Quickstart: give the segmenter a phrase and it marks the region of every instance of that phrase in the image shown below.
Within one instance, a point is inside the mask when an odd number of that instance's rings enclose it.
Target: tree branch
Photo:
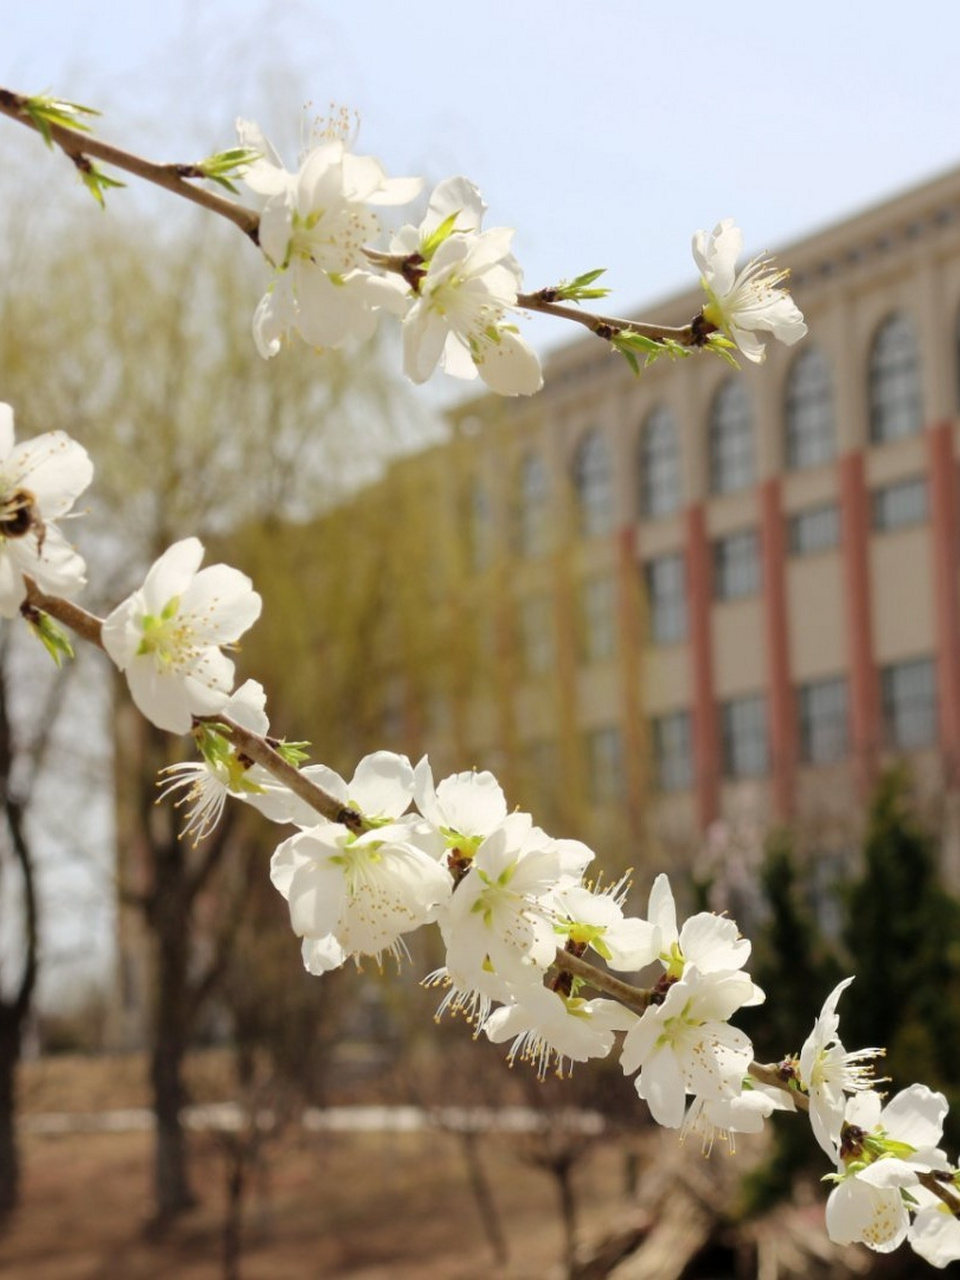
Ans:
[[[575,955],[558,947],[553,963],[556,967],[579,978],[597,990],[603,992],[630,1008],[642,1013],[652,1004],[653,990],[634,987]]]
[[[243,727],[224,716],[211,715],[194,719],[224,728],[227,736],[242,754],[261,765],[295,794],[328,820],[345,825],[357,834],[369,829],[362,815],[323,789],[286,761],[267,739]],[[82,638],[102,649],[102,620],[70,601],[43,593],[32,579],[26,578],[28,607],[39,609],[67,626]]]
[[[187,178],[204,177],[195,165],[173,164],[158,164],[93,137],[82,131],[48,121],[47,127],[51,139],[75,165],[80,165],[85,158],[92,157],[149,182],[221,216],[234,224],[255,243],[259,245],[259,215],[253,210],[192,184]],[[42,132],[26,110],[27,97],[0,87],[0,113],[36,131]]]

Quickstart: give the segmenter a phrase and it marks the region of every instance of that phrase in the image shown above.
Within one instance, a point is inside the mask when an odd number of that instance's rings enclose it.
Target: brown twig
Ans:
[[[47,128],[51,139],[76,166],[91,157],[149,182],[223,217],[234,224],[255,243],[259,243],[259,216],[255,211],[193,184],[186,178],[199,176],[198,166],[181,164],[159,164],[100,140],[82,131],[48,121]],[[27,99],[22,95],[0,87],[0,113],[40,133],[39,127],[26,110]]]
[[[650,990],[634,987],[567,951],[558,948],[554,961],[556,967],[579,978],[597,990],[601,991],[629,1007],[642,1013],[650,1004],[654,993]]]

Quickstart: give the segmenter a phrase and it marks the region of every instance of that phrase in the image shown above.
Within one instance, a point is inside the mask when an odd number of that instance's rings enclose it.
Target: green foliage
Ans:
[[[596,299],[607,296],[611,290],[602,286],[594,287],[594,282],[605,273],[605,267],[586,272],[569,281],[563,281],[551,291],[557,301],[572,301],[577,302]]]
[[[769,994],[768,1002],[756,1009],[745,1010],[742,1023],[754,1041],[756,1057],[761,1061],[779,1061],[786,1055],[797,1054],[809,1033],[825,996],[843,975],[806,902],[789,831],[783,829],[770,833],[760,876],[770,918],[755,943],[752,971],[756,982]],[[773,1154],[768,1162],[745,1179],[743,1191],[747,1213],[759,1213],[790,1194],[797,1174],[804,1169],[819,1170],[824,1159],[808,1125],[797,1123],[796,1116],[775,1114],[771,1122],[776,1136]]]
[[[889,1051],[885,1068],[897,1089],[919,1081],[946,1092],[955,1106],[960,1100],[960,903],[941,886],[938,867],[939,853],[936,841],[923,827],[912,806],[908,773],[896,768],[881,778],[871,809],[865,843],[863,875],[849,893],[845,939],[857,979],[841,1012],[844,1043],[851,1047],[885,1045]],[[954,1131],[947,1140],[956,1146],[960,1132]]]
[[[769,1001],[753,1013],[757,1024],[751,1031],[758,1057],[763,1061],[778,1060],[786,1054],[798,1052],[820,1010],[825,995],[843,975],[806,902],[790,832],[780,828],[769,835],[760,877],[770,917],[755,945],[753,971],[756,982],[771,995]]]
[[[39,639],[57,667],[60,668],[65,660],[71,660],[76,656],[71,641],[65,629],[46,613],[38,609],[28,608],[22,612],[33,634]]]
[[[610,337],[611,345],[626,359],[633,372],[637,374],[663,356],[667,356],[672,360],[689,357],[692,353],[692,349],[670,339],[656,340],[631,330],[624,330]],[[639,356],[644,356],[642,366]]]
[[[61,127],[90,133],[91,127],[87,118],[100,115],[97,110],[68,100],[63,100],[47,95],[34,95],[23,99],[20,108],[21,112],[28,117],[42,135],[48,147],[53,147],[52,126]]]
[[[232,179],[240,176],[245,169],[260,157],[261,153],[252,148],[238,147],[215,153],[194,166],[196,176],[202,176],[218,184],[232,194],[237,195],[238,191]]]

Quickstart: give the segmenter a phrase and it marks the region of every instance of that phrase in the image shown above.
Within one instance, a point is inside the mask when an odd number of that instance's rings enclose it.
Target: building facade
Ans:
[[[425,738],[458,765],[485,763],[512,780],[522,804],[538,798],[556,818],[587,812],[589,833],[643,832],[661,851],[694,844],[714,821],[748,808],[765,822],[807,823],[841,844],[885,758],[907,752],[929,792],[952,794],[960,766],[960,519],[957,484],[960,284],[960,169],[778,251],[809,326],[808,338],[790,350],[771,341],[766,362],[737,372],[707,355],[656,364],[638,378],[596,338],[575,342],[548,360],[544,392],[526,401],[482,397],[453,412],[450,443],[399,464],[399,471],[426,477],[447,500],[437,507],[434,539],[458,534],[464,550],[448,584],[476,648],[473,668]],[[679,325],[696,313],[702,300],[694,289],[646,308],[642,318]]]

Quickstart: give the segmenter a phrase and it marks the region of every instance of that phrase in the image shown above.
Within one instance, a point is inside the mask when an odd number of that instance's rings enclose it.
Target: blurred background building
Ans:
[[[820,849],[844,849],[879,766],[889,754],[910,753],[923,789],[941,796],[956,784],[960,752],[960,627],[957,462],[960,169],[780,250],[810,335],[792,350],[771,342],[765,364],[736,372],[708,357],[657,364],[638,378],[594,337],[573,342],[548,361],[544,392],[526,401],[482,397],[451,413],[451,441],[395,464],[379,487],[356,500],[393,510],[427,508],[400,539],[390,580],[420,580],[419,653],[400,624],[375,631],[387,643],[382,730],[393,746],[430,752],[440,769],[488,765],[548,828],[611,844],[629,836],[624,864],[691,858],[710,824],[750,811],[762,824],[790,821],[817,830]],[[642,318],[684,324],[702,301],[696,289],[646,307]]]

